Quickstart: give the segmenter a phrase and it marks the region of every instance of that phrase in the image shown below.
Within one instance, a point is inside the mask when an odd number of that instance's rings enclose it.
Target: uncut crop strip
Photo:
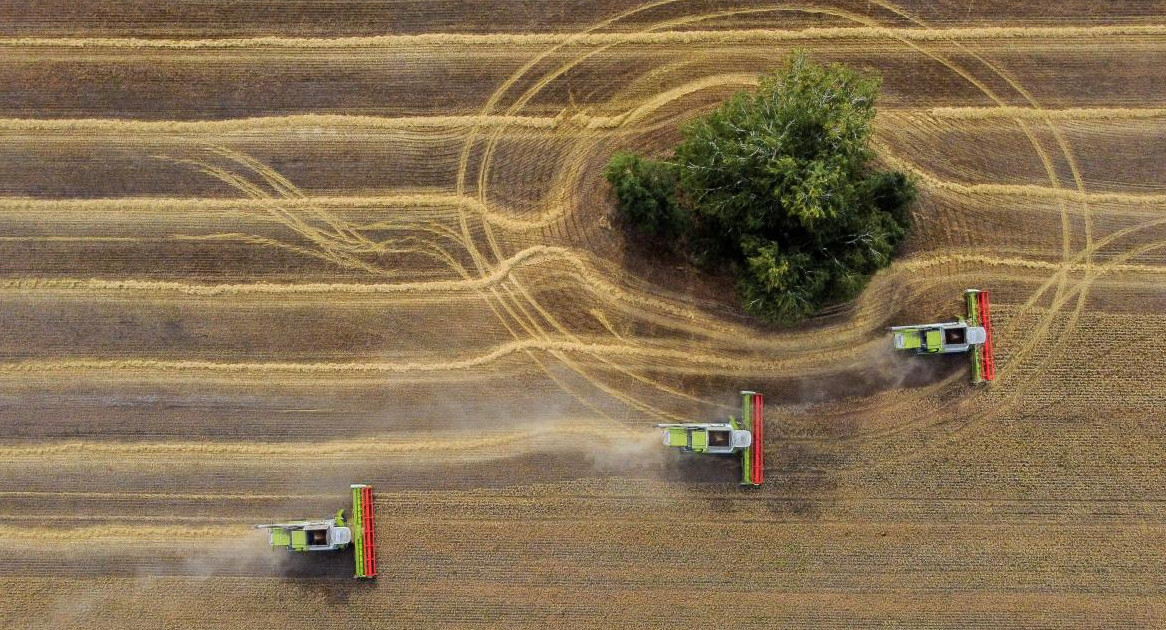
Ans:
[[[225,136],[259,132],[325,128],[361,131],[462,129],[475,126],[483,128],[553,130],[560,133],[574,129],[606,129],[623,127],[680,98],[709,87],[755,84],[756,75],[734,73],[713,76],[665,91],[624,112],[600,116],[564,110],[559,116],[518,115],[378,116],[340,114],[307,114],[210,120],[142,120],[97,118],[75,119],[45,118],[0,118],[0,131],[11,133],[24,132],[82,132],[91,137],[98,134],[151,133],[156,134]],[[880,108],[880,116],[958,120],[1005,119],[1088,121],[1166,118],[1166,107],[1084,107],[1049,109],[1010,106],[982,107],[981,107]]]
[[[411,47],[486,46],[543,48],[569,43],[584,46],[600,46],[614,44],[713,44],[764,43],[818,39],[893,39],[924,42],[942,42],[991,39],[1018,40],[1041,38],[1056,40],[1080,38],[1099,38],[1109,40],[1132,37],[1166,35],[1166,25],[1101,25],[1096,26],[1010,27],[966,27],[956,28],[859,26],[843,28],[810,28],[792,31],[765,29],[614,32],[557,33],[439,34],[327,38],[266,37],[205,39],[69,38],[40,38],[32,37],[0,38],[0,47],[34,48],[39,47],[137,49],[216,49],[249,48],[332,49],[404,46]],[[830,14],[830,9],[790,8],[791,11]],[[699,17],[685,16],[684,20],[697,21]]]

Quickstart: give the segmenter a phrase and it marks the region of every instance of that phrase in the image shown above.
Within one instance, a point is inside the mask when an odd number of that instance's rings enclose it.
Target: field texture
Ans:
[[[827,1],[804,4],[692,0],[556,3],[527,0],[42,1],[0,3],[0,596],[0,628],[643,627],[1166,627],[1166,6],[1160,2]],[[884,76],[875,140],[881,161],[918,176],[917,228],[899,262],[877,276],[860,299],[793,330],[762,329],[742,318],[718,284],[624,246],[599,169],[617,148],[659,153],[677,141],[679,125],[746,86],[796,48]],[[348,555],[314,562],[270,552],[252,523],[328,514],[345,504],[350,481],[376,485],[381,577],[357,584]],[[653,422],[724,418],[742,387],[767,393],[767,485],[740,491],[734,461],[683,459],[658,447]],[[886,325],[942,320],[959,312],[965,286],[991,290],[997,331],[997,383],[973,389],[965,357],[930,361],[891,355]]]

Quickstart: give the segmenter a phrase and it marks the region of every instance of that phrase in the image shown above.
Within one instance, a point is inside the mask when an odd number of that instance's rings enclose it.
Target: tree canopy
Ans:
[[[915,197],[914,183],[902,173],[872,170],[869,142],[879,79],[837,64],[819,65],[797,52],[777,71],[763,77],[755,91],[738,93],[715,110],[682,127],[682,141],[668,160],[651,160],[620,151],[612,159],[604,173],[615,189],[621,217],[640,231],[667,241],[701,265],[732,269],[746,311],[768,321],[787,324],[800,321],[823,306],[854,298],[876,270],[887,265],[910,225],[907,207]]]

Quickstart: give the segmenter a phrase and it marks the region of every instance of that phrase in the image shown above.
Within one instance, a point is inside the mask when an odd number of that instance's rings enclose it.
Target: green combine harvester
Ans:
[[[344,519],[344,509],[339,510],[334,518],[256,525],[256,529],[269,529],[269,544],[274,548],[287,549],[296,552],[337,551],[353,545],[355,558],[355,578],[372,578],[376,576],[376,551],[374,534],[375,526],[372,487],[365,484],[351,484],[353,505],[350,519]]]
[[[742,391],[742,419],[731,417],[723,423],[656,424],[658,428],[664,429],[664,444],[687,452],[716,455],[740,454],[742,463],[742,476],[741,485],[761,486],[764,476],[763,445],[764,424],[763,419],[763,395],[750,391]]]
[[[975,289],[966,289],[965,296],[968,312],[968,319],[958,318],[954,322],[890,327],[893,334],[893,347],[897,350],[909,350],[919,354],[933,354],[971,352],[973,365],[972,378],[975,383],[990,381],[994,379],[994,351],[988,292]]]

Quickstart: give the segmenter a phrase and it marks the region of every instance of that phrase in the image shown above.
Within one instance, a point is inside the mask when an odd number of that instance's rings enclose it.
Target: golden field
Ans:
[[[0,23],[0,581],[0,628],[307,627],[699,627],[1163,627],[1166,622],[1166,72],[1166,10],[1154,2],[845,2],[802,4],[680,0],[567,4],[500,0],[154,3],[55,0],[5,8]],[[676,143],[679,125],[747,86],[797,48],[883,75],[875,142],[881,161],[917,177],[916,228],[901,257],[856,300],[793,330],[763,328],[742,317],[718,283],[625,247],[600,170],[617,148],[659,153]],[[380,576],[373,584],[352,580],[350,558],[290,559],[269,550],[253,523],[334,513],[354,481],[376,486]],[[739,490],[734,463],[675,457],[658,446],[653,423],[723,419],[743,387],[767,394],[766,486]],[[964,287],[990,289],[996,328],[997,382],[973,388],[964,357],[932,361],[892,355],[886,326],[944,320],[960,311]]]

